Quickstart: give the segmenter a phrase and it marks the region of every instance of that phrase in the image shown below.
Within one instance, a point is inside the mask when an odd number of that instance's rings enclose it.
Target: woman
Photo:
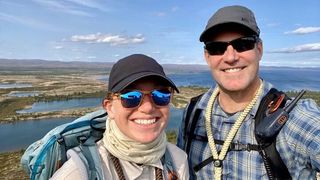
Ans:
[[[167,142],[166,135],[164,130],[167,125],[169,116],[169,105],[174,91],[179,92],[175,85],[165,74],[162,67],[153,59],[147,56],[139,54],[135,54],[119,60],[112,68],[109,77],[108,92],[107,96],[103,102],[103,106],[108,113],[108,118],[106,122],[106,130],[102,139],[97,143],[98,149],[102,162],[102,166],[104,179],[178,179],[189,179],[188,167],[186,154],[176,146]],[[76,155],[72,156],[54,175],[51,179],[88,179],[88,174],[83,164]],[[168,154],[171,155],[174,171],[170,170],[166,164],[163,157]]]

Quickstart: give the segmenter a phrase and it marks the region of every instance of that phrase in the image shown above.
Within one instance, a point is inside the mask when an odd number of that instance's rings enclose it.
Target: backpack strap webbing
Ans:
[[[97,145],[80,145],[79,147],[80,149],[79,153],[78,153],[80,158],[81,158],[85,165],[87,169],[89,179],[98,180],[104,180],[103,172],[101,163],[101,159],[99,154],[98,152]]]
[[[203,95],[203,94],[198,95],[198,96],[191,98],[190,102],[187,108],[185,120],[184,133],[184,138],[185,144],[184,149],[187,154],[189,154],[190,149],[192,140],[194,135],[194,131],[199,117],[202,110],[197,108],[195,108],[197,104]],[[191,123],[190,125],[190,121],[191,119]]]
[[[291,179],[291,178],[290,174],[279,153],[276,148],[276,135],[274,138],[267,141],[266,140],[261,138],[255,134],[255,137],[259,145],[261,145],[261,149],[259,152],[263,159],[265,166],[269,179]],[[286,96],[283,100],[279,105],[277,108],[282,108],[285,106],[286,102],[289,98],[285,94],[285,93],[274,88],[272,88],[268,93],[261,101],[260,105],[255,116],[255,128],[260,123],[267,114],[269,110],[268,106],[275,104],[282,94]]]
[[[162,156],[161,161],[163,165],[167,170],[167,179],[170,180],[177,180],[178,178],[175,165],[173,161],[172,156],[168,149],[168,147],[166,147],[165,153],[163,157]]]

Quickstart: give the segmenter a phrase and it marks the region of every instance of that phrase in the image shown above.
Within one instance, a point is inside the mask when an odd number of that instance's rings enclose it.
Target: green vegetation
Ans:
[[[13,180],[25,180],[29,179],[26,173],[26,171],[25,173],[20,165],[20,159],[24,151],[25,150],[21,150],[21,151],[12,152],[0,153],[0,179]]]

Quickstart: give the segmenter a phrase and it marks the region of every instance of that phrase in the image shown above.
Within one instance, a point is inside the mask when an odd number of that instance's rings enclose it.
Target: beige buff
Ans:
[[[164,154],[166,149],[167,142],[166,135],[164,131],[151,143],[144,144],[133,140],[124,135],[117,126],[113,119],[108,118],[106,121],[106,130],[103,137],[104,146],[111,154],[120,159],[139,164],[143,164],[147,165],[149,164],[153,164],[159,161]]]

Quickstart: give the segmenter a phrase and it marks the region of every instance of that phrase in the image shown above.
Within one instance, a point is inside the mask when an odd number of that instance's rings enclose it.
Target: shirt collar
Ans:
[[[259,106],[262,99],[269,91],[273,86],[273,85],[267,82],[262,79],[263,87],[261,95],[258,97],[257,101],[250,112],[250,116],[253,117],[254,117],[257,111]],[[198,109],[200,109],[205,110],[208,104],[209,99],[211,96],[213,92],[215,87],[211,87],[201,98],[199,102],[196,107]],[[218,104],[217,106],[221,109],[220,105]],[[217,103],[215,99],[215,104]]]

